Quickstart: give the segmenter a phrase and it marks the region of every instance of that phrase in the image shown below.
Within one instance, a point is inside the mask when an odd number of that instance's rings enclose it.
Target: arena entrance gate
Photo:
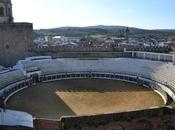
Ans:
[[[32,83],[36,83],[40,82],[39,77],[39,75],[37,74],[32,74],[31,77]]]

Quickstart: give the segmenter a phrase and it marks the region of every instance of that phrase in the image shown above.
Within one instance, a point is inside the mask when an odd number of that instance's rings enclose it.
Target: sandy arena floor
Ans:
[[[156,93],[149,89],[139,86],[131,84],[118,81],[107,80],[93,79],[81,79],[79,80],[68,80],[58,81],[47,83],[42,83],[30,88],[28,88],[18,93],[10,98],[7,104],[8,108],[18,110],[25,111],[39,118],[44,118],[57,119],[64,115],[80,115],[95,114],[115,112],[119,112],[129,110],[142,109],[151,107],[156,106],[163,106],[164,104],[162,98]]]

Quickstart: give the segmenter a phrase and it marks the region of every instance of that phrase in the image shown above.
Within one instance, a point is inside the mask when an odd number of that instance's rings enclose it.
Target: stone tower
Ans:
[[[12,9],[12,5],[11,0],[0,0],[0,23],[12,23],[13,21]]]
[[[33,27],[32,23],[15,23],[13,20],[12,9],[12,5],[11,0],[0,0],[0,65],[7,66],[5,67],[13,66],[17,61],[25,58],[28,51],[33,44]]]

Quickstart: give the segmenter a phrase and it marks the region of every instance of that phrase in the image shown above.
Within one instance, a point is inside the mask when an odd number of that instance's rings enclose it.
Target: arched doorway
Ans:
[[[4,16],[4,7],[0,7],[0,16]]]
[[[37,74],[33,74],[32,76],[31,74],[32,83],[38,83],[39,81],[39,75]]]

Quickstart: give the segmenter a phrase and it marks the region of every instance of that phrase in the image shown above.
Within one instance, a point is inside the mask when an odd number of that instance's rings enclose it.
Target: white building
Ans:
[[[58,42],[56,41],[65,42],[79,42],[80,40],[80,38],[78,37],[70,37],[58,36],[54,36],[53,38],[52,36],[52,41]]]

